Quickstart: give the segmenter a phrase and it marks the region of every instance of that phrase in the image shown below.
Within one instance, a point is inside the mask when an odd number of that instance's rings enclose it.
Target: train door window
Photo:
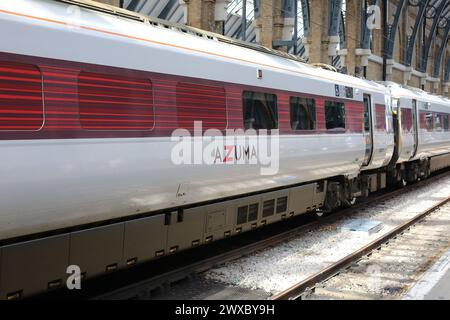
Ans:
[[[433,113],[431,112],[427,112],[425,115],[425,122],[427,131],[433,131]]]
[[[376,129],[378,130],[385,131],[387,130],[386,123],[387,122],[386,118],[386,109],[385,105],[376,105],[375,109],[376,113]]]
[[[394,118],[396,117],[397,111],[397,99],[393,99],[389,96],[385,96],[385,103],[386,107],[385,109],[386,125],[386,129],[387,133],[394,133]],[[394,105],[395,102],[395,107]]]
[[[442,130],[442,115],[438,113],[435,113],[434,116],[434,129],[436,129],[438,131]]]
[[[273,94],[258,92],[243,91],[243,106],[244,128],[247,129],[253,129],[257,130],[262,129],[278,129],[278,123],[277,96]]]
[[[42,83],[42,76],[40,70],[35,66],[26,64],[0,61],[0,131],[38,131],[43,125],[44,119]]]
[[[417,133],[418,132],[417,127],[417,100],[413,99],[412,102],[412,118],[414,131]],[[417,144],[417,141],[416,142]]]
[[[221,87],[202,85],[191,83],[179,82],[176,87],[176,102],[178,126],[182,128],[190,129],[194,129],[195,120],[196,121],[200,122],[203,130],[212,129],[217,129],[222,130],[226,129],[227,122],[226,107],[226,100],[225,89]]]
[[[296,97],[290,97],[290,106],[291,126],[292,130],[314,130],[316,127],[316,113],[315,100],[306,98]]]
[[[325,101],[325,111],[326,125],[326,129],[331,130],[345,129],[345,104],[341,102],[339,102]]]
[[[445,114],[444,117],[444,121],[443,119],[444,125],[444,130],[447,131],[449,130],[449,114]]]
[[[367,132],[365,133],[370,132],[370,107],[371,109],[370,102],[370,98],[368,95],[364,95],[364,131]]]
[[[411,131],[413,127],[413,119],[412,110],[408,108],[401,108],[401,124],[403,131],[410,132],[412,132]]]
[[[152,130],[154,123],[152,84],[148,79],[136,78],[119,75],[102,74],[82,71],[79,75],[78,80],[79,107],[80,121],[82,127],[89,130]]]

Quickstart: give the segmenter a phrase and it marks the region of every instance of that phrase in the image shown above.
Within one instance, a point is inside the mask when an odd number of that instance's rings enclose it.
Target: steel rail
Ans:
[[[285,290],[271,297],[271,300],[291,300],[298,299],[302,293],[313,289],[317,284],[322,282],[339,273],[341,270],[346,268],[364,256],[369,254],[394,238],[435,211],[450,201],[450,197],[440,201],[440,202],[409,220],[405,223],[399,226],[360,249],[350,254],[338,261]]]

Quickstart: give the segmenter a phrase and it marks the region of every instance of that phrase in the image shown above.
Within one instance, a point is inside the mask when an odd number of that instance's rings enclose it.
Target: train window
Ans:
[[[341,102],[337,102],[325,101],[325,111],[326,125],[326,129],[345,129],[345,104]]]
[[[243,91],[243,105],[244,127],[246,129],[253,129],[257,130],[262,129],[278,129],[278,123],[277,96],[272,94],[257,92]]]
[[[147,79],[135,78],[124,76],[94,73],[82,71],[79,75],[78,80],[79,107],[80,121],[82,127],[89,130],[151,130],[154,125],[153,98],[151,82]]]
[[[389,134],[394,132],[394,112],[396,115],[397,111],[397,100],[392,98],[388,96],[385,96],[385,101],[386,109],[385,107],[386,125],[386,130]],[[394,105],[395,102],[395,107]]]
[[[292,130],[314,130],[316,127],[316,113],[315,100],[306,98],[296,97],[290,97],[290,106],[291,126]]]
[[[444,130],[447,131],[449,130],[449,114],[445,114],[444,117]]]
[[[412,130],[413,126],[413,117],[412,110],[407,108],[401,108],[401,124],[403,131],[405,131],[409,132]]]
[[[40,70],[35,66],[26,64],[0,61],[0,131],[36,131],[42,128],[44,120],[42,90],[42,76]]]
[[[202,85],[191,83],[187,83],[179,82],[176,87],[176,96],[177,116],[179,128],[194,129],[194,121],[200,121],[202,126],[203,130],[212,129],[217,129],[222,130],[226,129],[227,124],[226,105],[226,100],[225,89],[221,87]]]
[[[385,105],[376,105],[375,109],[376,113],[376,126],[377,130],[385,131],[386,129],[386,109]]]
[[[434,116],[434,128],[438,130],[442,130],[442,115],[438,113],[435,113]]]
[[[433,113],[431,112],[427,112],[425,115],[425,122],[427,131],[433,131]]]
[[[364,132],[370,132],[370,96],[366,95],[364,95]]]

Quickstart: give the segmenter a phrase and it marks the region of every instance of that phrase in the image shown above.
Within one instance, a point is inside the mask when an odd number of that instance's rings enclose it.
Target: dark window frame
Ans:
[[[270,130],[279,128],[278,101],[277,95],[273,93],[267,92],[244,90],[242,93],[242,103],[243,121],[243,125],[245,130],[251,129],[258,130]],[[257,121],[255,118],[255,110],[261,110],[256,103],[262,101],[266,103],[267,108],[262,109],[270,112],[265,112],[265,116],[263,113],[258,114],[259,119]],[[254,123],[259,124],[255,129],[254,125],[250,126],[249,125],[252,118]],[[264,124],[261,117],[265,117],[266,123]],[[261,94],[264,99],[255,99],[255,97],[261,97]],[[253,101],[251,105],[249,105],[249,101]],[[270,120],[271,123],[266,122]],[[271,99],[267,99],[270,97]]]
[[[403,132],[412,132],[414,129],[414,110],[406,107],[400,107],[401,117],[401,128]],[[408,120],[408,123],[405,121]]]
[[[444,131],[449,131],[450,127],[449,129],[450,123],[449,124],[450,119],[450,115],[446,113],[444,113],[443,116],[443,127]]]
[[[434,113],[430,111],[426,111],[425,114],[425,128],[428,132],[432,132],[434,129]],[[431,119],[431,122],[428,120]],[[430,116],[431,114],[431,118]]]
[[[325,100],[324,103],[325,123],[325,127],[327,131],[340,132],[345,132],[346,130],[346,107],[345,102],[339,101],[329,100]],[[342,124],[342,122],[333,127],[329,127],[327,119],[327,113],[330,108],[340,108],[342,112],[343,109],[343,127],[337,125]],[[334,119],[333,122],[336,122],[336,119]]]
[[[433,115],[433,126],[434,130],[441,131],[443,130],[443,113],[439,112],[434,112]],[[438,122],[436,121],[439,117],[439,125],[438,127],[437,124]]]
[[[372,116],[373,118],[372,111],[372,96],[369,94],[364,94],[363,97],[364,123],[363,132],[365,133],[369,133],[371,132],[372,124]]]
[[[290,118],[291,129],[294,131],[315,131],[317,128],[317,117],[316,100],[313,98],[309,98],[298,96],[290,96],[289,100]],[[307,116],[304,124],[302,121],[298,121],[298,125],[294,126],[294,120],[299,120],[294,118],[294,108],[297,107],[297,115],[300,116],[301,114],[301,106],[305,112],[303,114],[304,116],[306,113],[309,118],[308,120]],[[303,124],[305,128],[301,128]],[[300,120],[304,118],[300,117]],[[300,129],[298,127],[300,123]]]

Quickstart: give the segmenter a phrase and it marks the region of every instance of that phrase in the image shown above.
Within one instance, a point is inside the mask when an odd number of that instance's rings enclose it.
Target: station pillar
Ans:
[[[266,47],[270,48],[274,47],[272,45],[274,38],[274,23],[275,19],[274,14],[274,0],[260,0],[259,3],[259,9],[258,7],[259,14],[255,17],[254,24],[256,35],[256,42],[257,42]]]
[[[328,36],[328,0],[318,0],[310,2],[310,34],[307,38],[305,45],[305,48],[307,45],[307,51],[310,64],[311,63],[323,63],[330,64],[331,60],[328,54],[329,37]]]
[[[185,24],[196,28],[221,34],[224,34],[225,21],[227,16],[226,7],[231,0],[180,0],[179,2],[184,10],[184,22]]]
[[[255,3],[255,20],[252,22],[255,29],[256,37],[256,42],[257,42],[266,47],[273,48],[283,51],[287,51],[287,47],[286,42],[291,41],[293,36],[294,24],[294,1],[272,0],[260,0]]]
[[[347,13],[345,34],[346,38],[346,46],[347,52],[346,61],[347,73],[351,75],[357,76],[361,76],[362,70],[361,59],[368,53],[360,49],[360,32],[361,20],[362,2],[358,0],[351,0],[347,2]]]

